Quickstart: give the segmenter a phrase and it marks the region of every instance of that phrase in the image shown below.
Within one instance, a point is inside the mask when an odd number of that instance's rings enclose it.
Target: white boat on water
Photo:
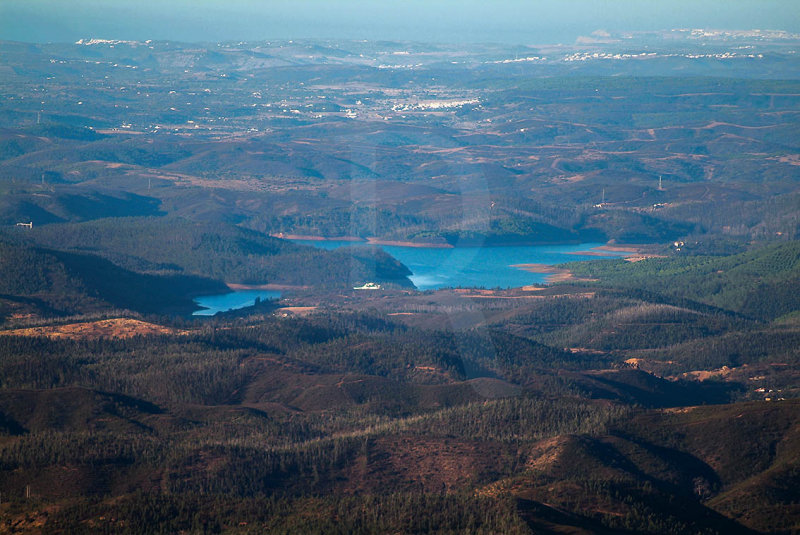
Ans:
[[[368,282],[361,286],[357,286],[352,289],[356,290],[379,290],[381,289],[381,285],[373,282]]]

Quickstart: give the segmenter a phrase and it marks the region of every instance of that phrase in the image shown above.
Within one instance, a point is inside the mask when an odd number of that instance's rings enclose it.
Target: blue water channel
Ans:
[[[242,308],[254,305],[257,298],[264,300],[275,299],[280,297],[280,292],[275,291],[257,290],[241,290],[230,292],[232,293],[197,297],[194,300],[197,305],[204,308],[193,313],[196,316],[212,316],[218,313]]]

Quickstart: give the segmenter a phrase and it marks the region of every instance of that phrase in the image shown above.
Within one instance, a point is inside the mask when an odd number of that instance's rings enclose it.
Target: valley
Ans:
[[[797,35],[775,31],[673,30],[603,34],[561,45],[461,44],[320,39],[193,43],[90,38],[71,43],[0,42],[0,533],[413,533],[792,534],[800,532],[800,209],[800,68]]]

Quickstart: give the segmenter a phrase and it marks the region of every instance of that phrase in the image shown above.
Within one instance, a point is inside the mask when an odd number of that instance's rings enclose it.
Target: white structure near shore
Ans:
[[[352,289],[357,290],[380,290],[382,286],[378,284],[373,282],[368,282],[361,286],[357,286]]]

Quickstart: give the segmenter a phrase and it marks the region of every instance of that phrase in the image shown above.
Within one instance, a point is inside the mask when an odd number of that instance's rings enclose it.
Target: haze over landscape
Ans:
[[[494,533],[800,534],[800,58],[800,11],[786,1],[681,2],[572,0],[563,2],[197,1],[139,2],[0,0],[0,533]]]
[[[78,0],[67,2],[56,0],[4,0],[0,6],[0,39],[30,42],[72,42],[85,37],[132,40],[170,40],[200,42],[276,39],[355,39],[469,43],[490,42],[520,45],[570,43],[597,30],[620,32],[665,30],[675,28],[699,28],[737,30],[774,29],[800,34],[800,15],[791,2],[784,0],[689,1],[611,0],[569,0],[562,2],[503,0],[493,2],[444,0],[430,1],[379,2],[371,0],[272,0],[267,2],[256,0],[172,0],[167,2],[154,0],[130,1]]]

